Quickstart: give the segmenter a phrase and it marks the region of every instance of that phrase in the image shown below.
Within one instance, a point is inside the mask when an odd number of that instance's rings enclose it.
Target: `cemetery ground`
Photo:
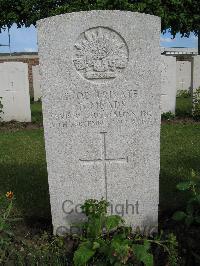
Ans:
[[[18,123],[14,122],[1,124],[0,129],[0,194],[3,195],[8,191],[13,191],[15,196],[15,206],[13,210],[13,216],[21,219],[13,224],[13,230],[16,238],[37,245],[43,250],[49,238],[48,234],[41,233],[45,230],[51,233],[51,218],[48,187],[44,140],[42,124],[42,117],[41,102],[31,104],[32,116],[32,123]],[[177,99],[177,111],[179,119],[166,120],[162,122],[161,133],[161,159],[160,182],[160,203],[159,224],[160,228],[168,232],[174,232],[179,242],[180,250],[180,255],[184,258],[180,265],[199,265],[200,261],[200,254],[198,246],[200,232],[197,226],[186,227],[183,222],[174,222],[171,217],[176,210],[184,210],[190,193],[177,191],[176,186],[180,181],[192,180],[192,172],[200,173],[200,123],[190,119],[191,109],[190,99],[186,98]],[[77,243],[68,238],[68,249],[72,251]],[[54,265],[64,265],[60,262],[54,263]],[[164,265],[161,258],[160,265]],[[43,235],[41,240],[38,236]]]

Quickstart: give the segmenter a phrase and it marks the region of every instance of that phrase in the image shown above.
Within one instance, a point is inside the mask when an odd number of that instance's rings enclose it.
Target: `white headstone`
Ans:
[[[159,40],[160,32],[160,18],[153,16],[131,12],[115,11],[92,11],[66,14],[41,20],[37,25],[39,34],[39,48],[41,83],[43,94],[43,108],[48,175],[53,223],[55,234],[62,225],[69,229],[71,224],[82,218],[77,207],[87,199],[100,199],[104,196],[112,205],[110,211],[123,216],[128,224],[135,226],[156,226],[158,217],[160,148],[160,54]]]
[[[28,65],[24,63],[20,62],[6,62],[0,64],[0,97],[2,97],[3,109],[3,116],[2,114],[3,121],[9,121],[13,120],[21,122],[31,122],[30,97],[29,92],[28,69]]]
[[[176,101],[176,58],[172,56],[166,56],[162,55],[161,58],[161,105],[161,109],[162,113],[170,112],[175,113]]]
[[[200,55],[198,56],[196,56],[192,59],[194,60],[193,63],[193,91],[194,91],[200,87]]]
[[[36,101],[40,100],[42,96],[40,84],[40,78],[39,69],[39,65],[34,66],[32,67],[33,79],[33,83],[34,97],[34,101]]]
[[[177,65],[176,70],[177,79],[176,83],[177,91],[181,90],[185,90],[189,91],[191,89],[192,81],[192,62],[190,61],[177,61]]]

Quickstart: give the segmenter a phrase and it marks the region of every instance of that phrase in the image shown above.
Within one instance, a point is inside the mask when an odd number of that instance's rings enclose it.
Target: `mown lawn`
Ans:
[[[22,130],[14,132],[0,132],[0,193],[4,193],[11,190],[14,191],[16,199],[18,210],[24,214],[22,215],[30,217],[33,216],[45,218],[50,217],[49,199],[46,164],[44,144],[43,131],[42,129],[35,129],[33,130]]]
[[[177,192],[176,189],[176,184],[183,180],[191,179],[191,170],[193,169],[200,174],[200,124],[168,124],[162,125],[161,130],[161,160],[160,183],[160,206],[162,211],[166,211],[170,212],[182,205],[183,205],[185,198],[185,193]]]
[[[176,100],[176,116],[181,117],[187,117],[191,116],[192,112],[192,99],[189,95],[189,97],[177,97]]]
[[[17,211],[25,217],[30,217],[33,219],[42,218],[51,219],[50,210],[47,175],[45,153],[43,131],[43,128],[25,129],[10,131],[0,131],[0,194],[10,190],[14,191],[16,198]],[[163,124],[161,130],[161,160],[160,183],[160,210],[163,212],[172,212],[177,208],[184,204],[185,197],[181,193],[176,191],[176,184],[182,180],[190,178],[191,168],[200,173],[200,124],[189,123],[185,124],[181,123],[175,123],[171,124]],[[37,104],[32,107],[34,121],[41,121],[41,104]]]

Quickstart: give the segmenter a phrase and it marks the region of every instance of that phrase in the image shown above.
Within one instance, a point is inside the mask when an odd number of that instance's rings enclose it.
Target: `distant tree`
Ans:
[[[26,26],[35,25],[37,20],[47,17],[64,13],[84,10],[103,9],[114,9],[134,11],[160,16],[162,20],[162,31],[169,30],[174,37],[179,31],[182,35],[189,38],[190,32],[194,32],[195,36],[199,36],[199,55],[200,53],[200,0],[143,0],[145,1],[137,0],[14,0],[0,0],[0,8],[1,12],[0,17],[0,28],[10,27],[14,22],[20,27],[24,25]]]

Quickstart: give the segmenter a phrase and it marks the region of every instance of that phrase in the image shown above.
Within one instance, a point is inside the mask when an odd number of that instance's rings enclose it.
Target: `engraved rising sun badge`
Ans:
[[[88,80],[102,80],[112,79],[116,78],[117,74],[121,72],[126,68],[128,61],[128,48],[126,44],[124,39],[116,32],[108,28],[102,27],[96,27],[88,30],[81,34],[75,45],[75,55],[73,61],[77,71]]]

